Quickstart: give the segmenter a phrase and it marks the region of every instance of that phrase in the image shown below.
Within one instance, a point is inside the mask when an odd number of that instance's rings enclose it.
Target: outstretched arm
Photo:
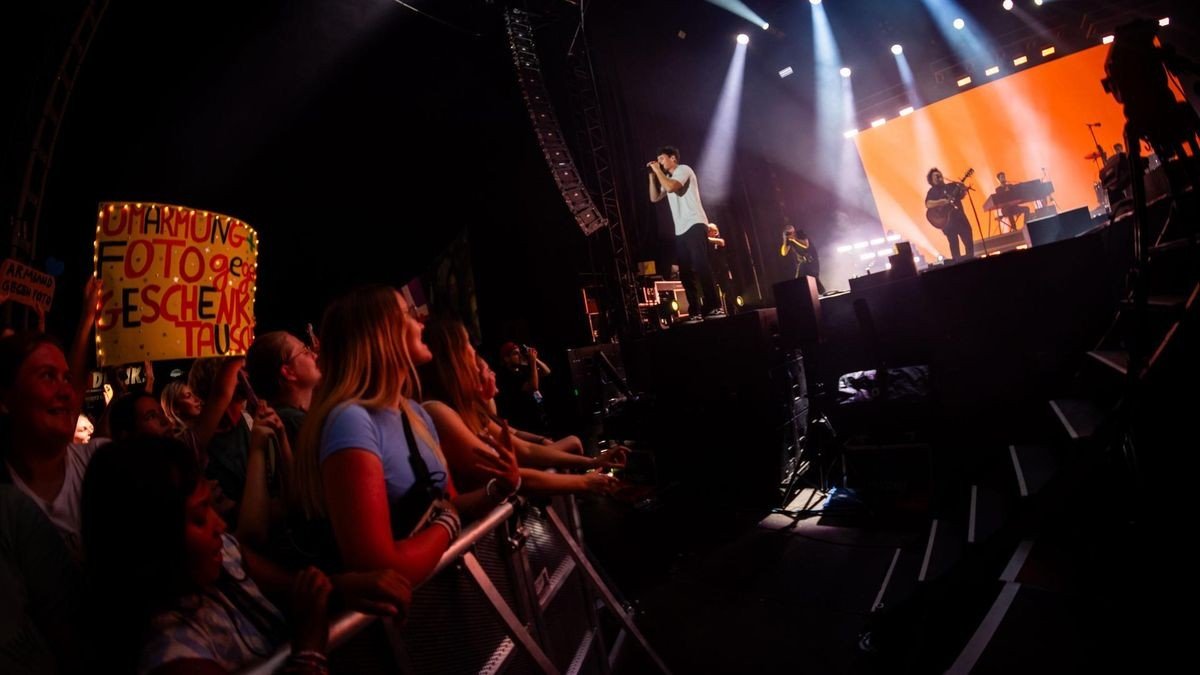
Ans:
[[[88,379],[87,356],[90,338],[102,303],[103,283],[100,278],[94,276],[89,278],[85,286],[83,302],[80,319],[71,346],[69,367],[72,384],[76,394],[76,401],[82,402],[89,384]]]

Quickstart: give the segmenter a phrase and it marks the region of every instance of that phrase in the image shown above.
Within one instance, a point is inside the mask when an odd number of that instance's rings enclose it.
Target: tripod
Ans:
[[[814,507],[818,500],[829,496],[830,490],[828,475],[829,462],[835,455],[837,435],[831,422],[824,411],[825,394],[823,385],[808,376],[809,370],[806,366],[804,370],[807,390],[816,394],[809,397],[805,431],[796,442],[800,449],[796,454],[780,506],[772,509],[772,513],[785,515],[793,520],[793,525],[801,519],[822,514],[823,510]],[[789,508],[805,489],[812,490],[809,499],[798,509]],[[815,469],[815,479],[808,475]],[[811,353],[812,347],[800,353]]]

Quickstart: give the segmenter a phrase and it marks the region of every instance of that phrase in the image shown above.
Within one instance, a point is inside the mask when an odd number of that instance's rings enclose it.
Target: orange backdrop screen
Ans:
[[[1123,116],[1120,106],[1101,87],[1108,46],[1099,46],[1024,70],[966,91],[856,135],[855,140],[884,229],[895,231],[930,258],[938,254],[949,257],[947,238],[925,220],[926,172],[933,167],[941,168],[947,181],[960,179],[969,168],[975,168],[974,178],[968,181],[984,233],[999,234],[998,224],[982,208],[985,199],[996,190],[996,173],[1005,172],[1010,183],[1039,179],[1052,181],[1055,189],[1052,198],[1060,212],[1083,206],[1098,207],[1095,185],[1100,166],[1084,157],[1096,150],[1086,123],[1101,123],[1094,131],[1105,151],[1111,154],[1113,143],[1122,143]],[[969,200],[962,202],[978,241],[979,233]]]

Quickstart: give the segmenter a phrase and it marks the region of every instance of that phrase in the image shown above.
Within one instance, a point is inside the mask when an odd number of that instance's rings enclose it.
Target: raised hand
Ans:
[[[597,472],[589,472],[582,475],[584,488],[587,492],[604,495],[610,494],[615,490],[618,485],[617,479],[609,475]]]
[[[626,465],[629,451],[627,447],[618,445],[616,446],[602,450],[597,457],[593,459],[593,466],[597,468],[622,468]]]
[[[366,572],[357,572],[335,575],[332,579],[333,585],[348,609],[378,616],[402,616],[406,614],[412,598],[412,590],[410,582],[399,571],[391,569]]]
[[[326,575],[315,567],[308,567],[298,574],[293,583],[292,597],[295,616],[293,622],[294,631],[293,650],[297,652],[304,651],[324,652],[328,644],[329,624],[327,615],[328,599],[333,585]]]

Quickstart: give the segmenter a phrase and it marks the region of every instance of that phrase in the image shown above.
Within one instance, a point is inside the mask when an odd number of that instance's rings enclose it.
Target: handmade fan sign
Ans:
[[[257,233],[244,222],[226,215],[181,206],[147,203],[105,202],[99,206],[95,246],[95,272],[104,282],[103,303],[97,327],[97,356],[100,366],[135,362],[244,354],[253,337],[258,245]]]

